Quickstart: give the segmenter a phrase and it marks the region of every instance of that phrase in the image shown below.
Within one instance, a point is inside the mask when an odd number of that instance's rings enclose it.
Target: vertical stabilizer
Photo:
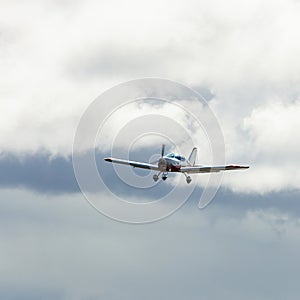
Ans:
[[[194,148],[193,149],[188,159],[188,163],[189,162],[191,166],[194,166],[196,162],[197,153],[197,149],[196,147]]]

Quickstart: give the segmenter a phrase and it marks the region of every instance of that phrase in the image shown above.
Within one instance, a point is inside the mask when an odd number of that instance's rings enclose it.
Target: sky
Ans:
[[[0,5],[0,195],[0,299],[244,299],[248,300],[299,299],[300,227],[300,142],[298,138],[300,130],[300,37],[300,2],[295,0],[229,1],[212,0],[188,1],[49,1],[2,1]],[[72,159],[73,141],[81,117],[97,97],[117,85],[140,78],[159,78],[176,82],[201,94],[218,120],[224,141],[226,163],[250,164],[250,170],[224,173],[221,186],[212,202],[204,209],[198,209],[199,195],[207,183],[207,177],[193,175],[193,182],[197,182],[198,188],[179,210],[157,222],[137,225],[119,222],[102,215],[90,205],[81,192],[73,170]],[[155,160],[160,152],[162,136],[150,135],[134,137],[134,133],[161,127],[173,134],[166,151],[178,149],[187,156],[193,143],[198,147],[198,163],[209,164],[212,160],[212,145],[202,129],[197,127],[183,111],[170,104],[159,105],[150,101],[130,104],[118,109],[108,119],[97,142],[97,165],[102,172],[103,180],[114,194],[136,203],[150,202],[161,198],[176,185],[183,191],[187,188],[184,180],[170,175],[166,182],[147,189],[137,189],[121,181],[112,167],[101,158],[110,155],[112,141],[118,153],[127,153],[132,160]],[[180,94],[183,107],[189,107],[189,112],[197,112],[198,106],[184,94]],[[113,194],[100,191],[103,201],[113,201]],[[154,125],[149,121],[155,113],[162,117]],[[136,172],[145,179],[152,177],[146,171]],[[146,91],[151,95],[163,91],[159,85],[157,90]],[[189,139],[180,128],[188,128]],[[105,108],[111,100],[104,100]]]

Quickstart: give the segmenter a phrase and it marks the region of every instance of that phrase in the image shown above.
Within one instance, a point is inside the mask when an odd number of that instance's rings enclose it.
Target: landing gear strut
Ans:
[[[158,174],[155,174],[153,175],[153,179],[156,183],[158,181],[159,177],[159,176],[161,173],[160,171]]]

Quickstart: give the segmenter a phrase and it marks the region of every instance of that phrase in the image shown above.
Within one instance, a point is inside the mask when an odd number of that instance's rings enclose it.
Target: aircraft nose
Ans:
[[[167,163],[165,159],[164,158],[160,158],[158,162],[158,168],[163,171],[165,171],[167,166]]]

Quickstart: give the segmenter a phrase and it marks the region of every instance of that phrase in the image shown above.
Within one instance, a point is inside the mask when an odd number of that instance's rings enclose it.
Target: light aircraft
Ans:
[[[212,166],[196,165],[197,149],[195,146],[187,159],[183,156],[171,153],[164,155],[165,150],[165,146],[163,143],[161,153],[161,158],[157,162],[157,164],[132,161],[115,158],[106,158],[103,160],[110,162],[120,164],[129,165],[134,167],[139,168],[154,170],[160,173],[153,175],[153,180],[156,182],[159,178],[160,174],[162,174],[162,180],[166,181],[169,172],[179,172],[184,174],[186,178],[186,182],[189,184],[192,179],[188,174],[193,173],[206,173],[217,172],[221,171],[243,169],[248,169],[249,166],[230,165],[220,166]]]

